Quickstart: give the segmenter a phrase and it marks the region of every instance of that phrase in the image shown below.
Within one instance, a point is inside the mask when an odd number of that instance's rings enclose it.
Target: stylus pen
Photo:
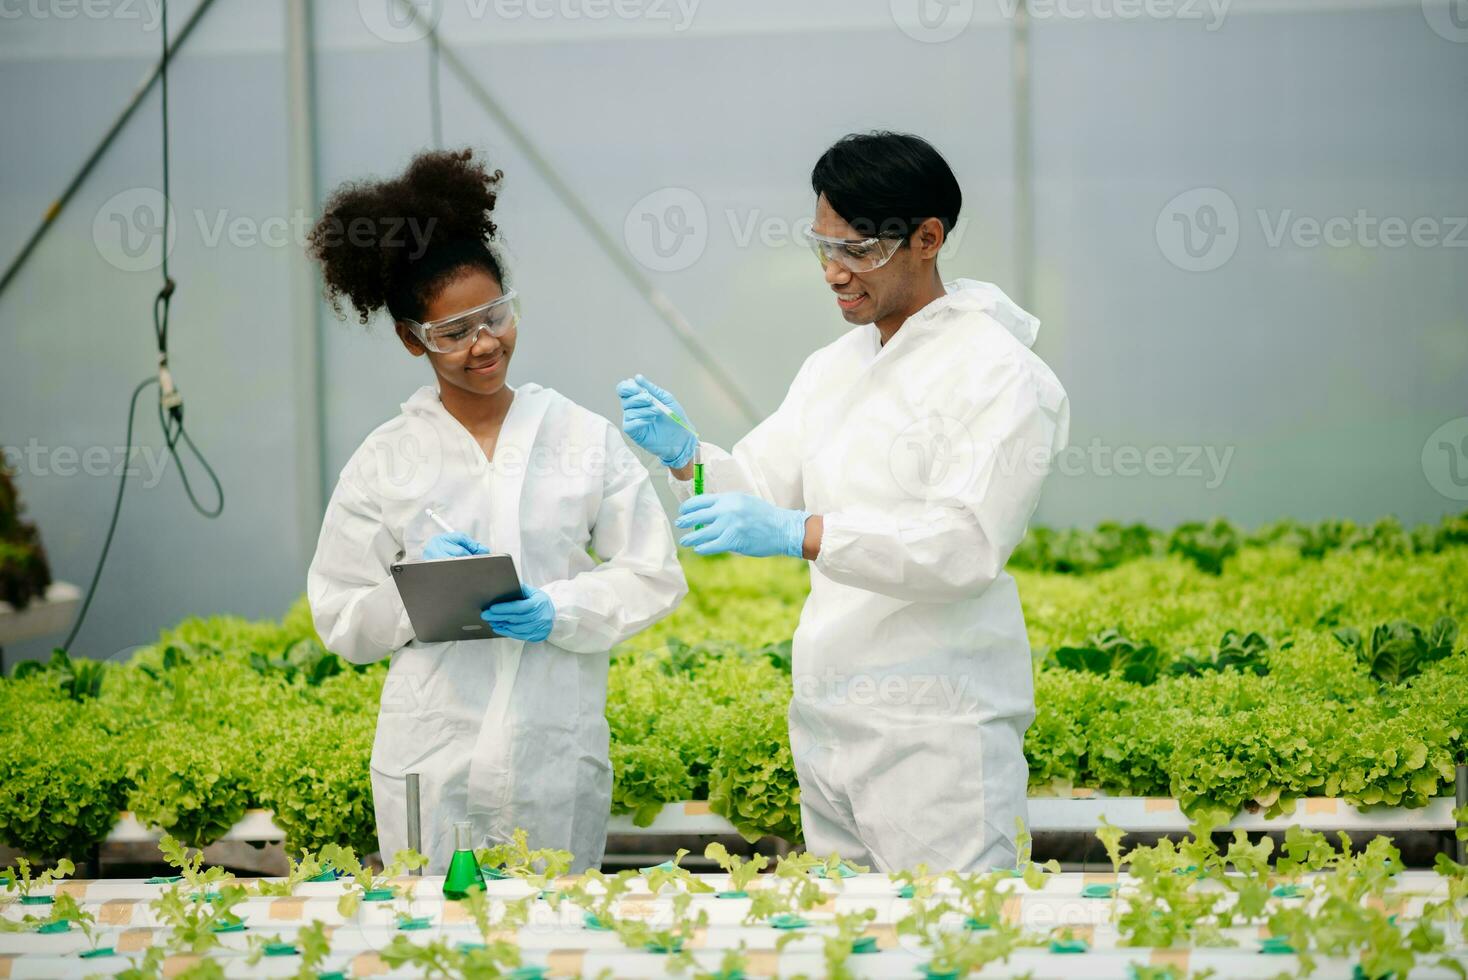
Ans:
[[[423,512],[446,533],[451,534],[457,533],[431,508],[426,507]]]

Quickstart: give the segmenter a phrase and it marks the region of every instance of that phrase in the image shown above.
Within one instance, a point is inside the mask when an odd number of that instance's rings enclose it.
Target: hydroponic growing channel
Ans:
[[[1387,522],[1372,527],[1280,525],[1250,537],[1217,523],[1164,536],[1143,528],[1103,527],[1087,534],[1038,532],[1014,559],[1035,653],[1037,716],[1026,738],[1036,828],[1106,816],[1144,830],[1124,809],[1173,830],[1197,814],[1367,829],[1443,828],[1468,725],[1468,655],[1456,624],[1468,619],[1468,519],[1409,533]],[[214,617],[185,620],[123,665],[65,660],[24,668],[1,684],[0,843],[41,858],[83,858],[118,829],[120,814],[198,847],[221,838],[259,809],[293,850],[338,843],[371,853],[375,837],[367,763],[384,667],[354,668],[322,648],[302,602],[277,623]],[[799,807],[785,726],[791,634],[807,587],[801,562],[687,558],[690,595],[679,612],[615,654],[609,688],[615,813],[639,826],[677,819],[686,800],[707,805],[689,816],[726,822],[746,834],[799,839]]]
[[[1314,973],[1331,976],[1461,976],[1468,959],[1468,868],[1441,856],[1433,872],[1406,872],[1390,840],[1379,836],[1358,854],[1310,831],[1292,830],[1277,853],[1270,838],[1254,844],[1241,832],[1221,850],[1203,824],[1191,838],[1127,850],[1120,830],[1104,825],[1097,833],[1114,869],[1106,875],[1067,874],[1029,860],[1024,834],[1017,868],[984,874],[873,873],[843,864],[837,855],[739,859],[714,844],[706,852],[726,873],[694,876],[673,861],[638,871],[565,877],[569,853],[528,850],[523,840],[476,854],[488,881],[459,902],[445,901],[442,879],[404,876],[423,859],[405,851],[382,874],[363,867],[350,850],[333,846],[300,856],[285,879],[237,880],[166,837],[163,848],[178,874],[142,881],[57,881],[55,872],[34,881],[24,865],[7,872],[8,900],[0,916],[0,970],[7,977],[53,977],[125,972],[129,976],[664,976],[955,977],[982,969],[986,975],[1056,975],[1090,977],[1276,976]]]

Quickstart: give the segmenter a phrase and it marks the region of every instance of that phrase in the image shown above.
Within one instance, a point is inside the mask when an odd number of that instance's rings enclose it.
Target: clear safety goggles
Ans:
[[[519,311],[517,292],[511,290],[502,296],[488,303],[449,317],[424,323],[405,318],[404,322],[428,349],[436,353],[456,353],[472,347],[482,329],[493,337],[500,338],[518,323]]]
[[[869,238],[856,240],[828,237],[807,229],[806,238],[823,269],[833,260],[854,273],[866,273],[881,267],[889,261],[906,240],[899,238]]]

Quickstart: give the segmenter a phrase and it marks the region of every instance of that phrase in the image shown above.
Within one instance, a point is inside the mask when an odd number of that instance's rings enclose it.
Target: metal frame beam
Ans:
[[[687,320],[668,297],[651,281],[619,244],[601,225],[580,198],[528,136],[508,115],[489,91],[470,70],[454,48],[443,43],[435,24],[430,23],[410,0],[399,0],[400,7],[423,30],[430,43],[435,45],[444,64],[453,72],[478,104],[496,123],[605,254],[619,271],[644,297],[670,328],[682,345],[751,425],[758,424],[763,415],[698,337]]]
[[[137,87],[132,96],[59,196],[47,209],[41,221],[0,278],[0,297],[9,287],[66,206],[82,186],[160,78],[164,67],[164,59],[161,55]],[[202,0],[169,45],[168,61],[172,62],[180,49],[189,39],[198,24],[216,0]]]

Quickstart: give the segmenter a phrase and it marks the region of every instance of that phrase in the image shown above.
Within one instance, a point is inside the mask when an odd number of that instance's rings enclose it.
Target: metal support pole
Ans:
[[[1468,806],[1468,764],[1459,764],[1456,768],[1456,807],[1460,813]],[[1458,864],[1468,864],[1468,840],[1463,839],[1464,830],[1468,828],[1468,821],[1460,818],[1457,822],[1455,838],[1456,846],[1456,859]]]
[[[1014,294],[1022,307],[1034,313],[1036,299],[1035,295],[1033,159],[1030,23],[1026,0],[1014,7],[1011,51],[1013,131],[1014,204],[1013,251]]]
[[[408,845],[414,852],[422,853],[420,795],[420,782],[418,773],[411,773],[406,776],[406,824]],[[416,868],[411,873],[417,876],[422,876],[422,868]]]
[[[302,555],[301,568],[310,562],[327,500],[325,481],[325,417],[322,370],[323,327],[316,276],[308,257],[296,249],[291,255],[290,286],[295,382],[297,493],[297,538]],[[289,185],[290,208],[295,214],[313,215],[317,206],[317,148],[315,126],[314,53],[312,8],[308,0],[286,0],[287,42],[286,48]]]

